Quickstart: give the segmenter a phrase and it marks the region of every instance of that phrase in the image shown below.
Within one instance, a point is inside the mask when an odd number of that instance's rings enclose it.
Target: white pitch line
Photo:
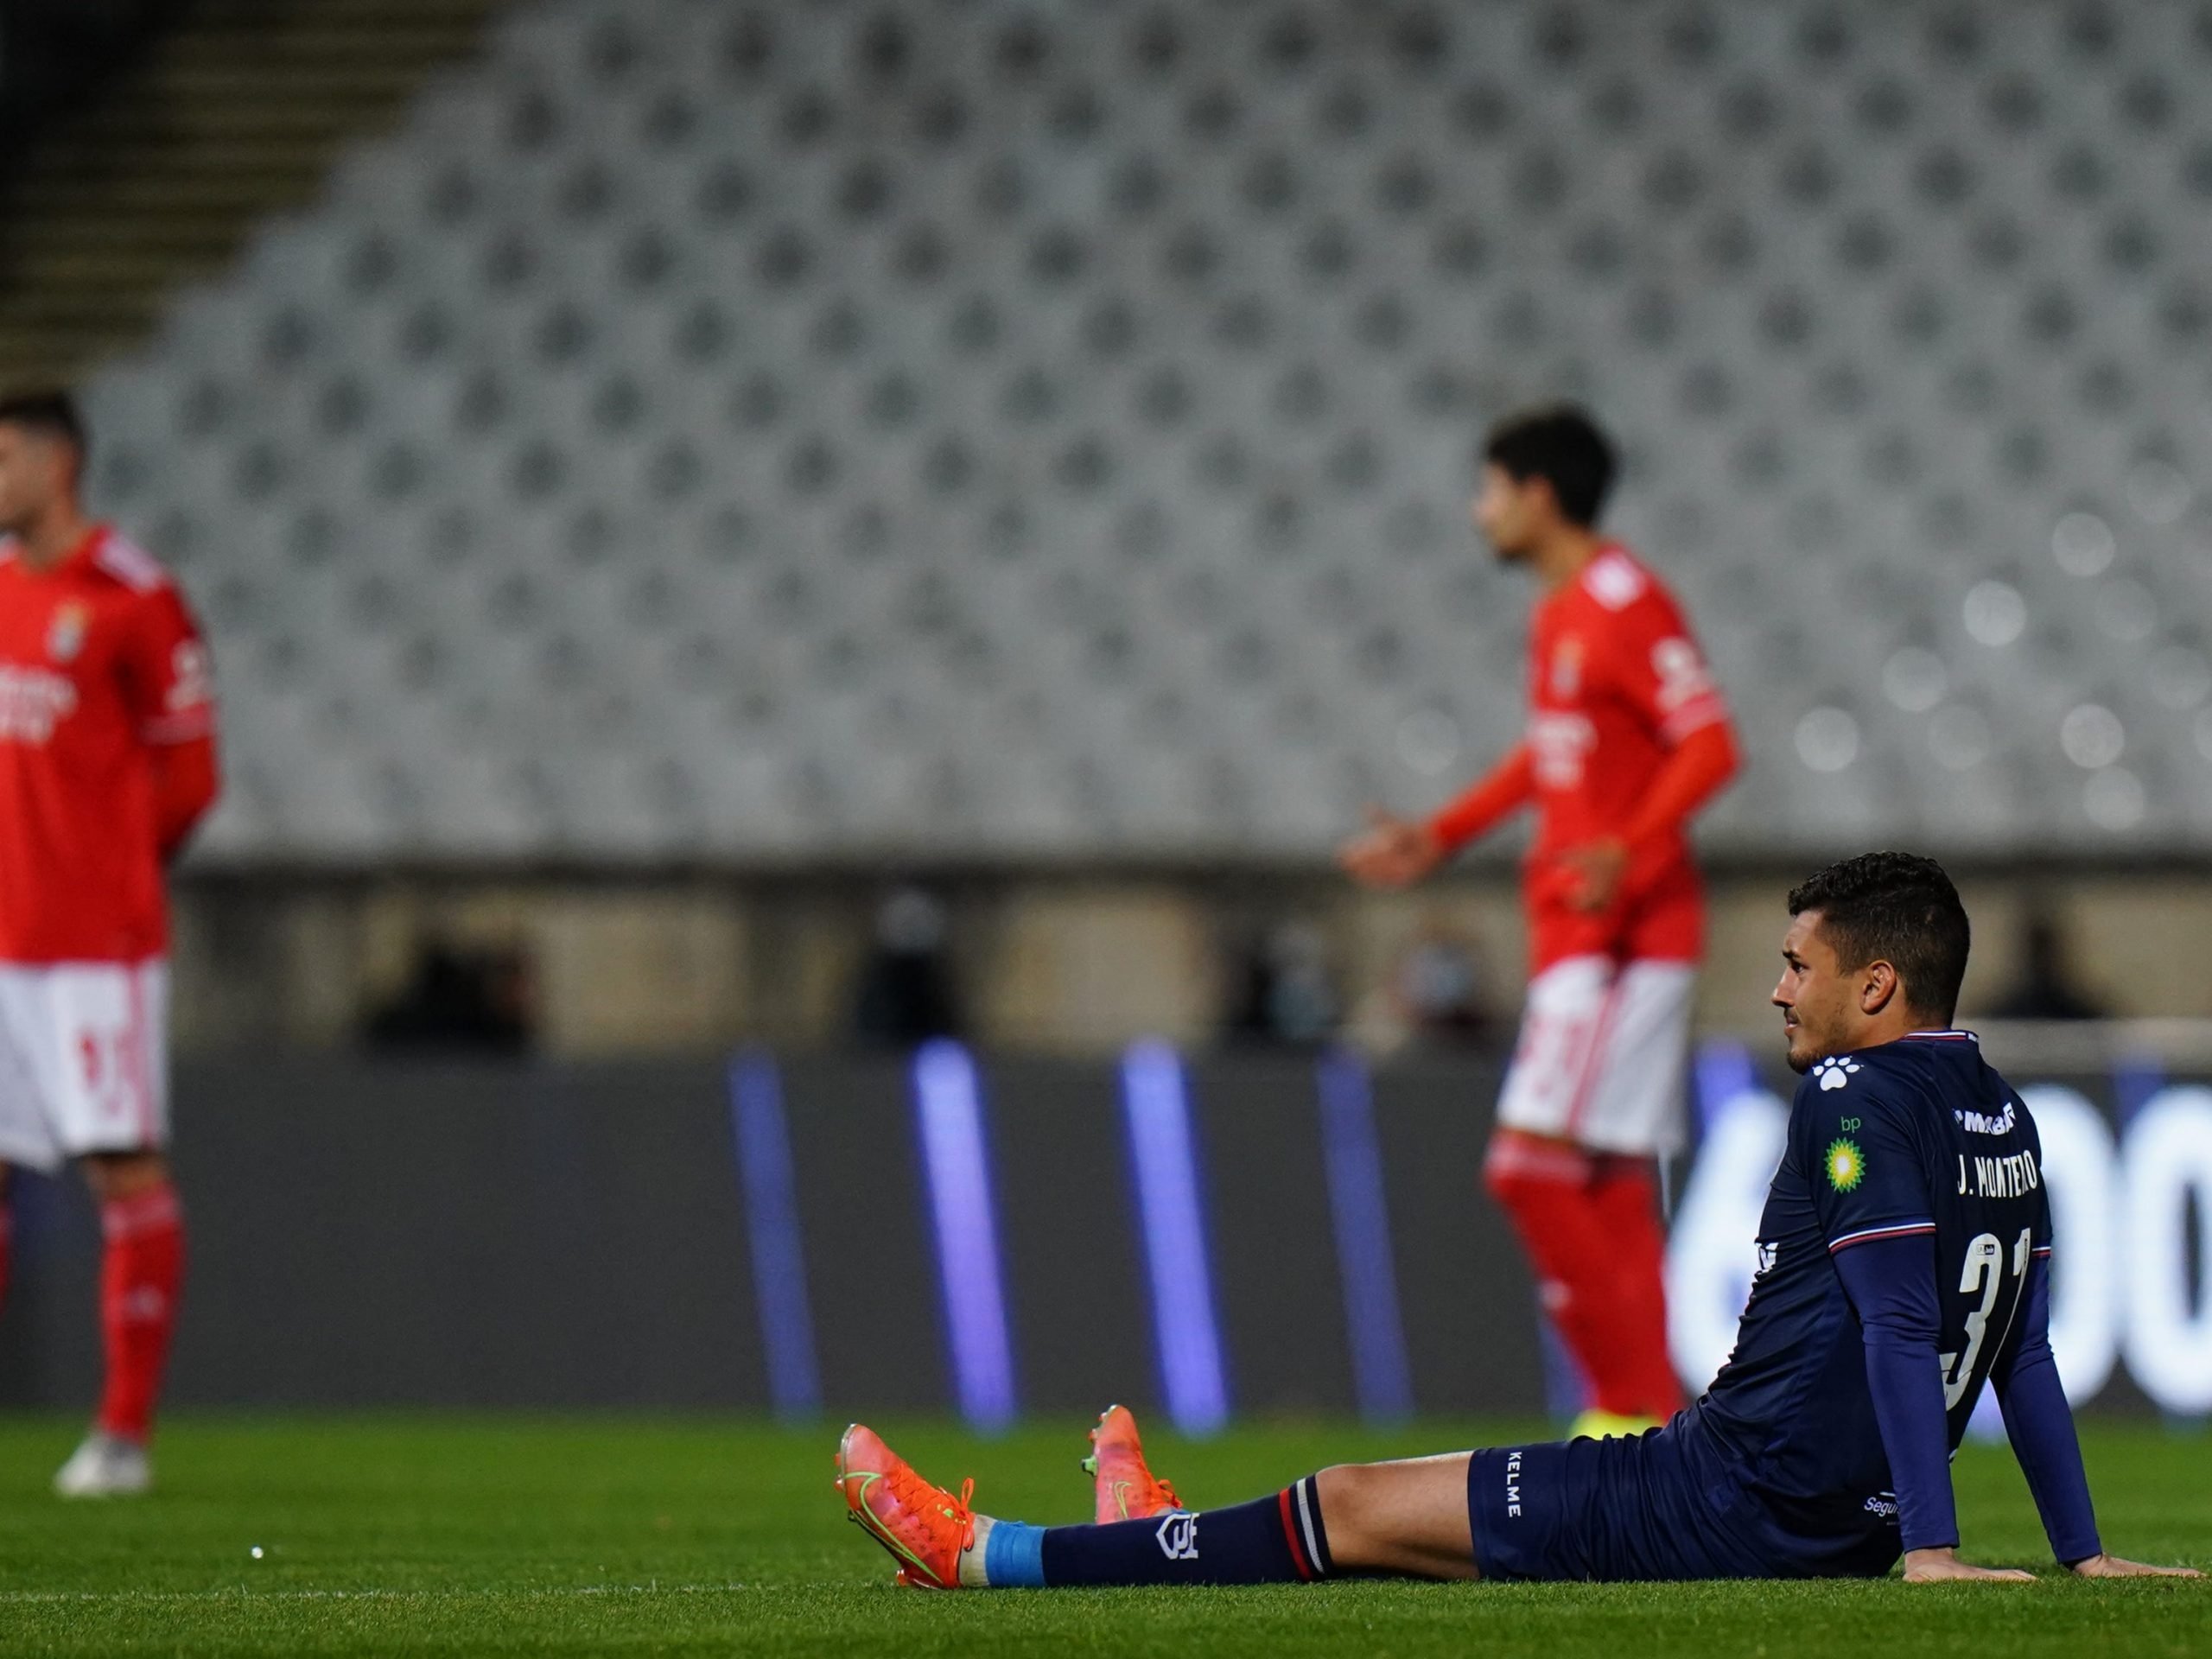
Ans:
[[[498,1598],[564,1599],[605,1596],[693,1595],[720,1594],[757,1587],[734,1582],[538,1587],[516,1590],[475,1588],[430,1590],[365,1589],[362,1590],[260,1590],[229,1588],[199,1591],[131,1591],[102,1592],[25,1591],[0,1592],[0,1604],[137,1602],[164,1604],[233,1600],[254,1602],[332,1600],[426,1601]]]

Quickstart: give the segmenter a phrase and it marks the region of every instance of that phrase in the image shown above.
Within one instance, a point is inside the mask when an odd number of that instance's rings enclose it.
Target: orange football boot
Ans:
[[[848,1505],[849,1517],[883,1546],[899,1564],[896,1581],[909,1587],[943,1590],[959,1589],[958,1565],[961,1554],[974,1540],[975,1524],[969,1502],[975,1483],[965,1480],[957,1497],[929,1484],[867,1427],[854,1423],[842,1438],[836,1457],[837,1484]]]
[[[1105,1412],[1090,1434],[1095,1451],[1083,1464],[1084,1470],[1095,1477],[1095,1520],[1101,1524],[1148,1517],[1183,1508],[1170,1483],[1154,1478],[1145,1462],[1134,1416],[1128,1409],[1115,1404]]]

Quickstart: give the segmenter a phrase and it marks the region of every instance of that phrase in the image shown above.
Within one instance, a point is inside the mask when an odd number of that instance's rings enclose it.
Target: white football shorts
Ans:
[[[1644,959],[1619,963],[1602,956],[1566,958],[1547,969],[1530,983],[1517,1046],[1501,1092],[1497,1118],[1499,1126],[1572,1141],[1590,1150],[1637,1155],[1669,1154],[1681,1148],[1684,1138],[1682,1100],[1696,965],[1685,961]]]
[[[0,963],[0,1161],[50,1171],[85,1154],[154,1149],[165,1146],[168,1136],[167,1014],[168,996],[168,963],[156,957],[141,963],[73,963],[32,964]]]

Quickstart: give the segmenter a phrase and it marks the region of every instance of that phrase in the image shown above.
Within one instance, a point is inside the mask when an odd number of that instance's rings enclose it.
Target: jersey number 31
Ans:
[[[1940,1361],[1945,1379],[1945,1410],[1955,1408],[1972,1383],[1991,1317],[2000,1295],[2005,1272],[2002,1242],[1994,1234],[1984,1233],[1975,1237],[1967,1249],[1959,1287],[1961,1294],[1981,1295],[1979,1306],[1967,1313],[1965,1324],[1966,1346],[1961,1353],[1941,1355]],[[2031,1251],[2031,1229],[2022,1229],[2012,1251],[2012,1272],[2015,1281],[2014,1313],[2024,1287]]]

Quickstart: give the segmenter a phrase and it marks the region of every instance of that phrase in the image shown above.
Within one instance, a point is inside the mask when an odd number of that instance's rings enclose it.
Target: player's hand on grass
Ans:
[[[1904,1556],[1904,1579],[1907,1583],[1961,1582],[2034,1582],[2034,1574],[2019,1569],[1995,1569],[1978,1567],[1960,1559],[1954,1546],[1908,1551]]]
[[[1369,808],[1369,829],[1345,842],[1338,854],[1340,865],[1357,880],[1371,887],[1396,888],[1408,886],[1426,877],[1444,861],[1445,849],[1432,830],[1424,823],[1402,818],[1381,808]]]
[[[1631,859],[1627,844],[1617,837],[1605,837],[1563,851],[1559,861],[1573,874],[1574,882],[1568,893],[1569,902],[1575,909],[1588,913],[1602,912],[1611,907],[1618,896]]]
[[[2197,1569],[2178,1567],[2161,1567],[2134,1562],[2105,1554],[2100,1554],[2073,1564],[2069,1570],[2076,1575],[2089,1578],[2144,1577],[2174,1577],[2196,1579],[2204,1576]]]

